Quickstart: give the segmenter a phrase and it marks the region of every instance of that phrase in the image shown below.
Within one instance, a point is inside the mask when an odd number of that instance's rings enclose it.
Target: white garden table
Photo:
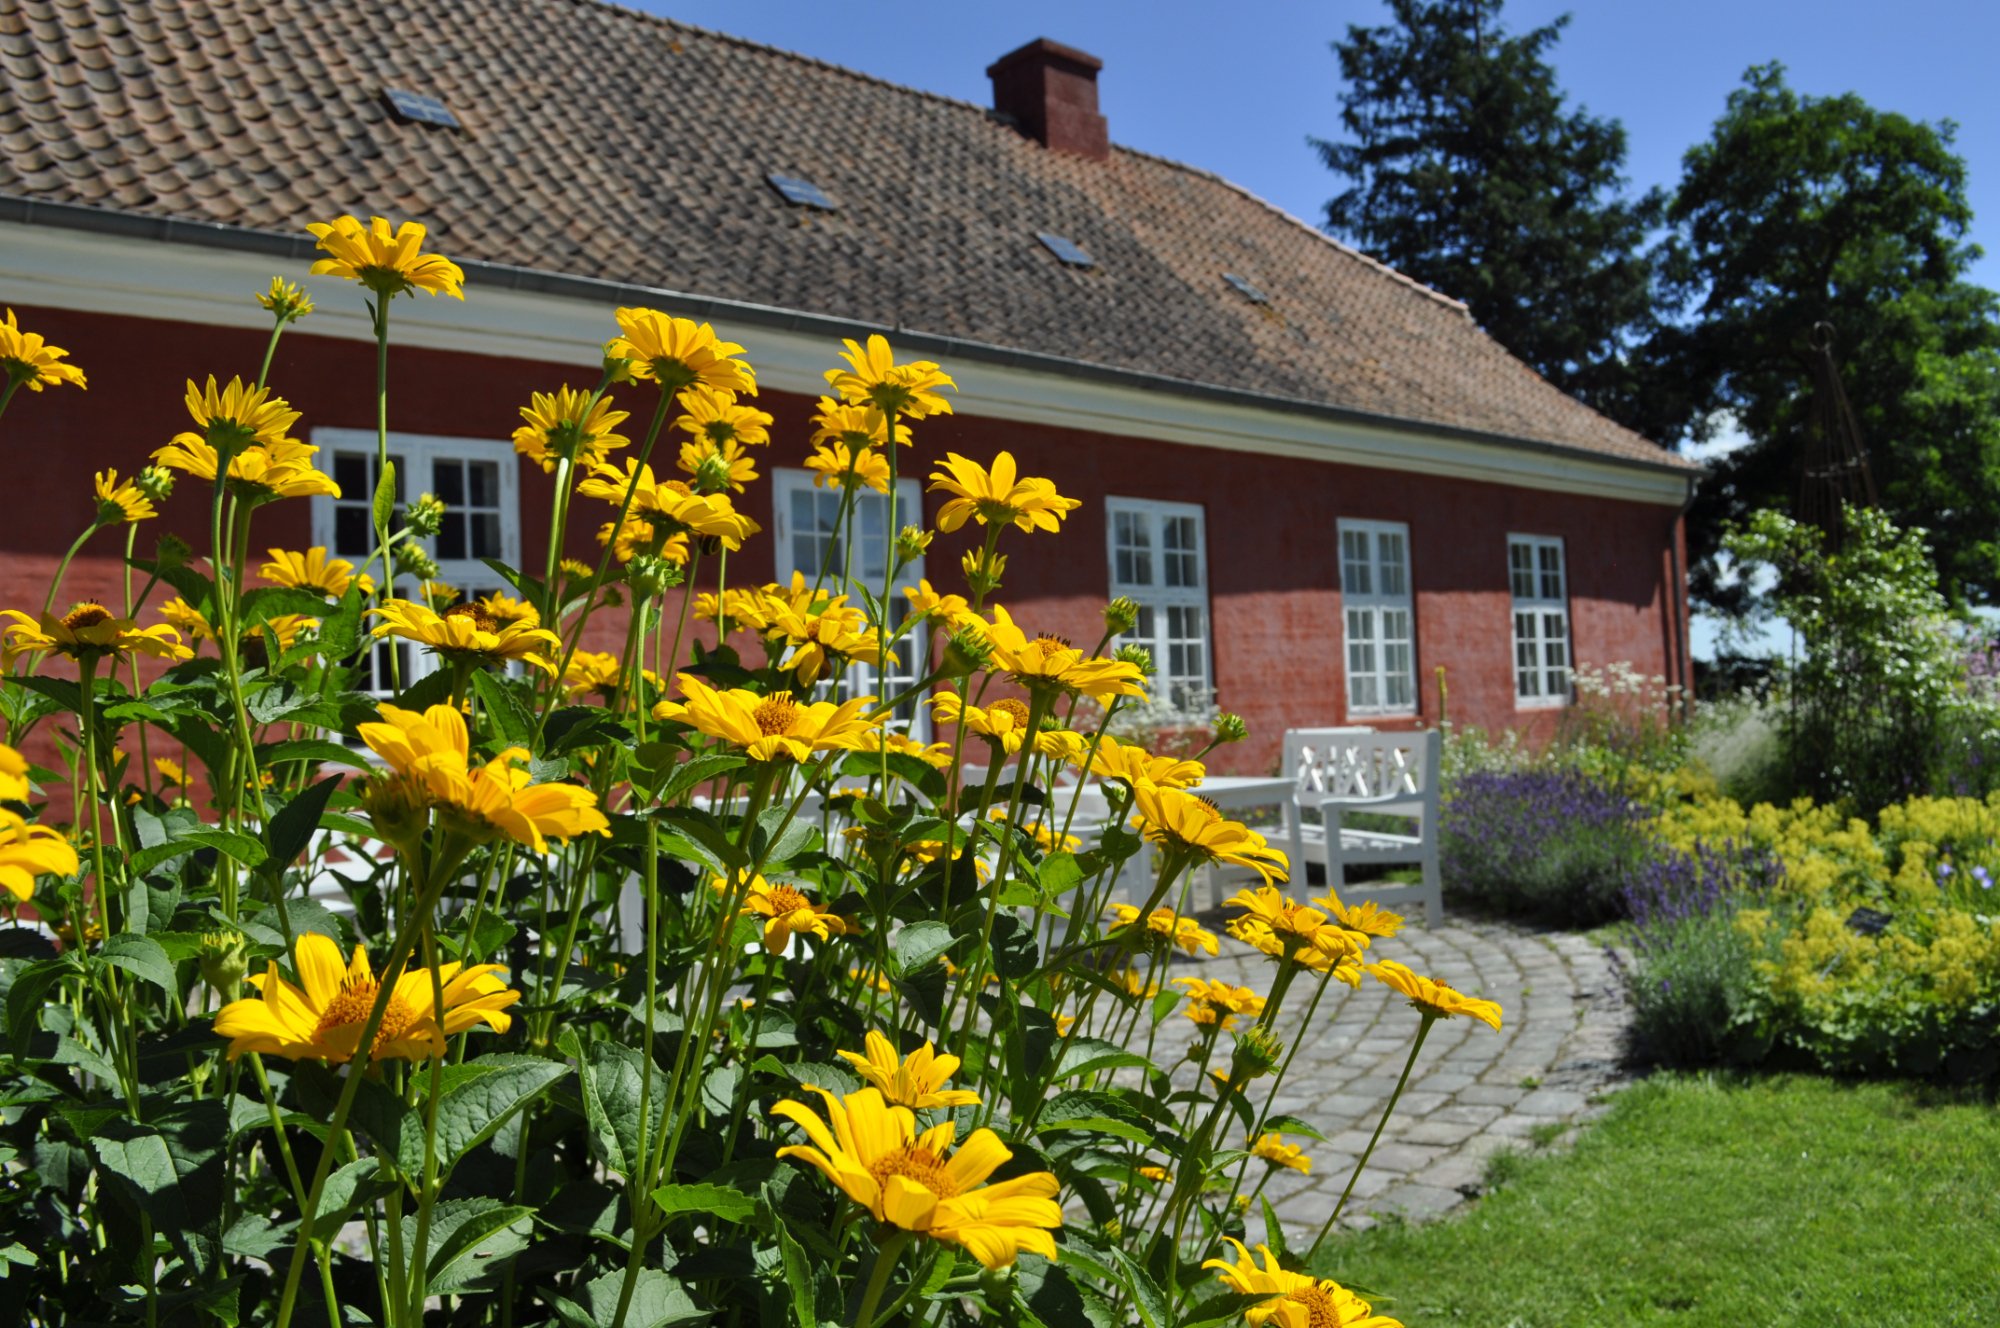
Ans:
[[[1280,806],[1284,816],[1285,830],[1283,837],[1272,836],[1275,842],[1286,843],[1293,839],[1298,815],[1297,801],[1293,795],[1296,780],[1283,776],[1225,776],[1209,777],[1188,791],[1206,799],[1222,811],[1239,811],[1269,805]],[[1220,869],[1210,866],[1209,876],[1212,907],[1222,907],[1224,900],[1224,885]]]

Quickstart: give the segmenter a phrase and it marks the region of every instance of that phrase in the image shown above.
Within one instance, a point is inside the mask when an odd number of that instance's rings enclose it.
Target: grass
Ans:
[[[1992,1325],[2000,1302],[2000,1113],[1991,1104],[1890,1083],[1847,1083],[1812,1077],[1735,1077],[1660,1076],[1620,1093],[1613,1109],[1566,1152],[1497,1158],[1495,1189],[1461,1217],[1414,1229],[1393,1224],[1341,1238],[1325,1250],[1315,1271],[1378,1294],[1377,1310],[1416,1328],[1455,1323],[1490,1328],[1617,1328],[1621,1325]]]

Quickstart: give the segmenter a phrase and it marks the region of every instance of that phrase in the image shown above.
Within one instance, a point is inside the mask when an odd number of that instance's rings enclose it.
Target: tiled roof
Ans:
[[[1460,306],[1361,256],[1216,176],[1125,148],[1103,162],[1047,150],[975,105],[908,89],[794,54],[589,0],[152,0],[0,0],[0,195],[295,235],[304,222],[345,211],[422,219],[449,255],[803,311],[1378,416],[1675,467],[1684,463],[1549,386],[1478,329]],[[462,123],[462,131],[397,119],[383,93],[392,86],[438,97]],[[788,206],[766,179],[771,172],[812,180],[837,204],[831,213]],[[1096,260],[1089,270],[1065,266],[1036,238],[1039,231],[1070,237]],[[1238,273],[1272,298],[1259,306],[1223,280]]]

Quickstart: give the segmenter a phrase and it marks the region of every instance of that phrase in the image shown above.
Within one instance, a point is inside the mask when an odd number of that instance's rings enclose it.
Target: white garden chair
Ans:
[[[1284,739],[1284,774],[1293,779],[1298,815],[1292,818],[1292,857],[1300,865],[1312,854],[1324,864],[1327,887],[1348,899],[1369,899],[1386,906],[1421,902],[1427,926],[1437,926],[1443,917],[1438,855],[1438,770],[1442,739],[1437,731],[1386,733],[1346,729],[1289,730]],[[1374,866],[1417,865],[1422,879],[1416,886],[1369,882],[1349,888],[1345,870],[1363,864]],[[1357,812],[1395,818],[1406,827],[1397,831],[1354,828],[1347,820]],[[1306,814],[1318,813],[1317,825]]]

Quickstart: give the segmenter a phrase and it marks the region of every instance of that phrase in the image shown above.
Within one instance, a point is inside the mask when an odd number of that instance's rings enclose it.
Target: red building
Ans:
[[[1681,516],[1699,470],[1563,395],[1487,338],[1464,309],[1210,174],[1109,143],[1093,57],[1041,40],[992,65],[993,108],[938,97],[784,52],[587,0],[358,0],[330,27],[324,10],[283,0],[95,6],[0,0],[0,299],[87,369],[92,386],[18,397],[1,427],[13,499],[0,529],[0,603],[34,608],[58,555],[88,520],[93,469],[134,470],[178,428],[185,379],[257,372],[269,319],[249,298],[276,274],[303,281],[320,310],[283,338],[271,376],[348,497],[281,502],[259,513],[255,545],[363,552],[374,439],[374,345],[356,288],[306,274],[313,252],[303,224],[347,212],[420,220],[466,272],[466,300],[399,299],[393,308],[389,427],[409,491],[436,491],[454,510],[433,551],[454,585],[491,588],[485,556],[541,565],[548,480],[506,442],[532,390],[593,383],[615,306],[648,305],[706,320],[747,349],[778,425],[742,508],[767,527],[730,569],[733,584],[815,566],[834,499],[802,470],[810,413],[840,338],[884,331],[901,355],[937,359],[957,378],[956,414],[919,425],[914,475],[949,450],[987,461],[1002,447],[1082,503],[1059,536],[1010,537],[1003,599],[1026,626],[1094,642],[1107,596],[1133,595],[1167,692],[1243,712],[1256,741],[1230,755],[1243,769],[1268,766],[1286,726],[1435,722],[1442,666],[1454,722],[1545,727],[1574,660],[1688,680]],[[100,535],[70,576],[64,598],[114,593],[116,533]],[[934,580],[955,586],[963,533],[932,546]],[[195,535],[198,499],[180,494],[159,526]],[[601,515],[580,508],[570,537],[585,555]],[[901,511],[938,506],[906,478]]]

